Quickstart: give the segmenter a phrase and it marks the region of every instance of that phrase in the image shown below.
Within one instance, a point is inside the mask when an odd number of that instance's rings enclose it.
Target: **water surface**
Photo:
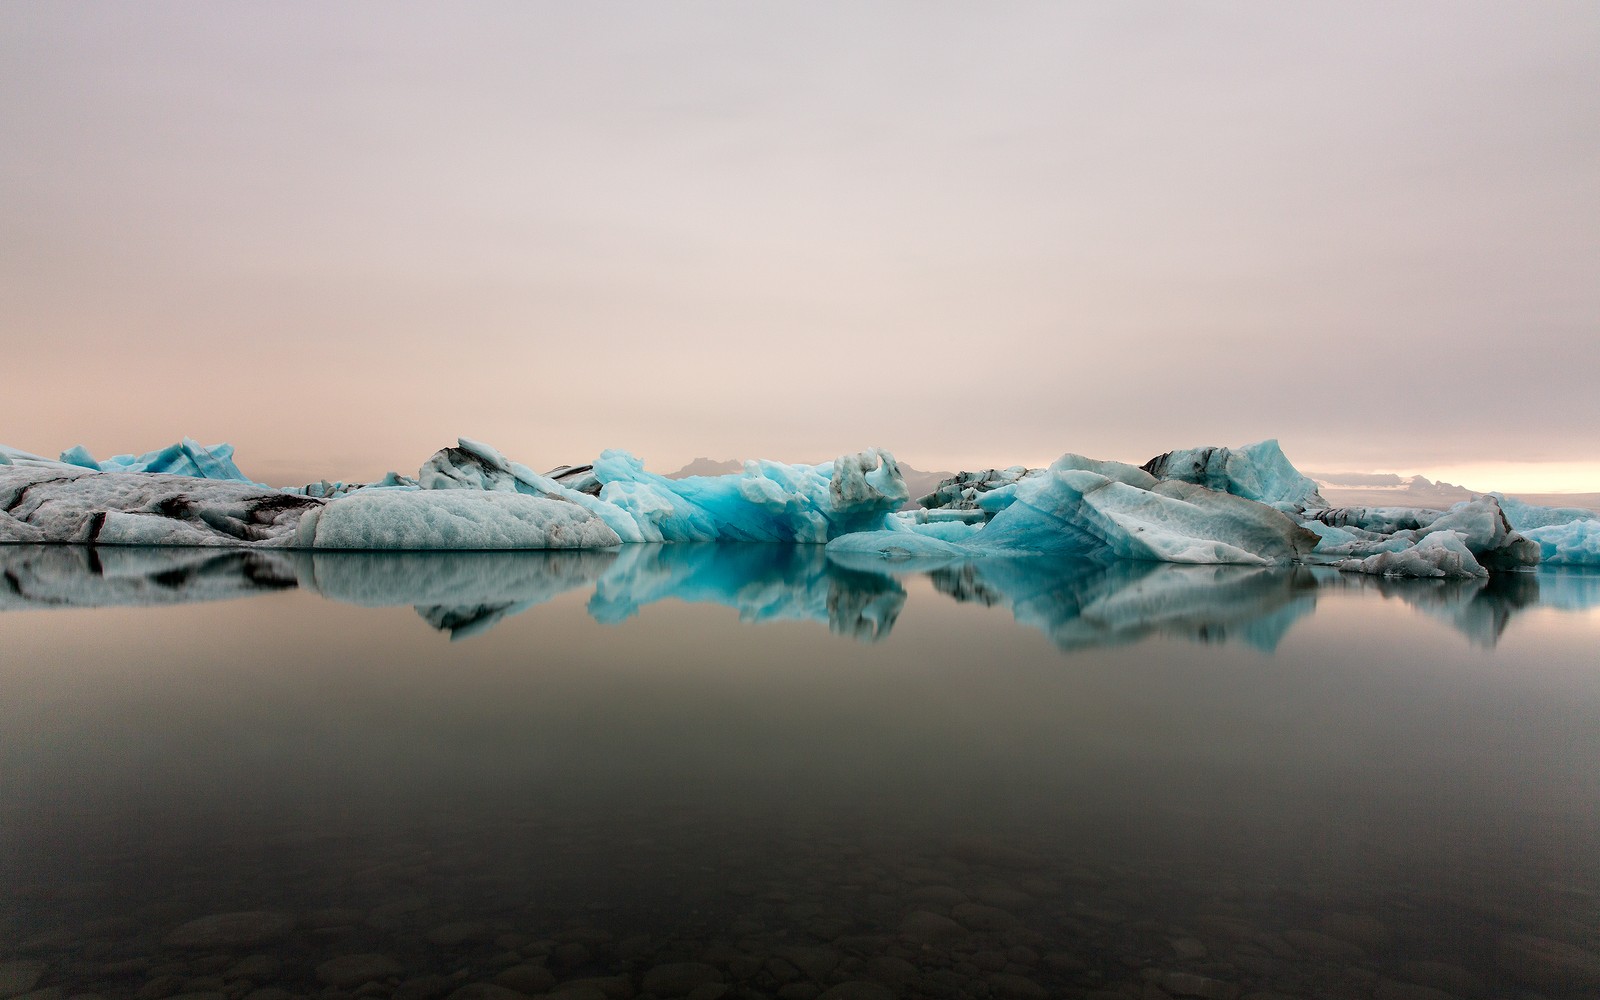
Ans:
[[[816,546],[630,546],[619,552],[305,555],[24,547],[0,551],[0,967],[29,988],[156,1000],[177,994],[436,997],[488,983],[573,997],[732,996],[1142,997],[1276,993],[1326,997],[1591,996],[1600,986],[1600,613],[1600,577],[1540,572],[1472,582],[1388,581],[1296,570],[1005,562],[905,566],[832,563]]]

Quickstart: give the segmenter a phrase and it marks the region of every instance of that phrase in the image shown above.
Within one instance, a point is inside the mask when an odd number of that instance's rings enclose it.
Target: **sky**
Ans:
[[[1138,462],[1169,449],[1276,438],[1301,469],[1424,473],[1475,468],[1476,488],[1600,490],[1600,6],[1590,3],[589,3],[62,3],[0,4],[0,443],[49,455],[81,442],[98,456],[154,449],[184,436],[234,443],[244,471],[275,484],[409,471],[460,435],[486,441],[535,468],[582,462],[617,446],[668,472],[697,456],[815,461],[878,445],[920,469],[1043,464],[1066,452]]]

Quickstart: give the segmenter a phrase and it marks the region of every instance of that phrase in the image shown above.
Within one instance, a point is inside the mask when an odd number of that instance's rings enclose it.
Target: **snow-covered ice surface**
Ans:
[[[204,446],[188,438],[166,448],[99,461],[79,446],[54,459],[0,447],[0,543],[70,543],[377,550],[603,548],[626,543],[732,541],[826,543],[835,557],[905,561],[1045,554],[1060,558],[1255,566],[1320,565],[1368,575],[1467,578],[1540,564],[1600,566],[1600,518],[1588,510],[1538,507],[1490,494],[1441,510],[1416,507],[1331,507],[1271,440],[1236,448],[1204,447],[1165,453],[1140,467],[1067,454],[1046,469],[992,469],[953,476],[920,500],[922,510],[902,510],[908,491],[893,454],[875,447],[815,466],[751,460],[736,474],[675,478],[654,474],[626,451],[606,451],[593,463],[539,473],[483,444],[466,438],[428,458],[415,479],[393,473],[370,485],[329,482],[280,490],[253,483],[235,466],[230,445]]]

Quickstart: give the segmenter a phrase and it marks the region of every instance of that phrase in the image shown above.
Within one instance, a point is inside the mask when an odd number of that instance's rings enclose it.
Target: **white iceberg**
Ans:
[[[243,482],[216,481],[169,474],[94,472],[68,465],[0,465],[0,541],[130,545],[359,549],[459,549],[605,547],[621,543],[616,533],[583,507],[570,502],[496,493],[459,493],[368,489],[327,501]]]
[[[0,540],[117,545],[167,545],[291,547],[302,514],[323,502],[248,483],[140,473],[93,472],[70,465],[0,465]]]
[[[1491,569],[1517,569],[1539,563],[1539,547],[1512,527],[1495,496],[1481,496],[1443,511],[1418,508],[1336,508],[1306,512],[1304,523],[1321,536],[1312,560],[1354,571],[1384,575],[1445,576],[1483,576]]]
[[[451,491],[366,491],[343,496],[303,512],[293,541],[296,548],[359,550],[485,550],[574,548],[603,548],[622,544],[616,532],[584,507],[570,501],[499,492],[488,493]]]
[[[1479,562],[1458,533],[1450,530],[1427,535],[1414,543],[1389,551],[1380,552],[1363,559],[1345,559],[1332,564],[1342,570],[1386,576],[1429,577],[1488,577],[1488,572]]]

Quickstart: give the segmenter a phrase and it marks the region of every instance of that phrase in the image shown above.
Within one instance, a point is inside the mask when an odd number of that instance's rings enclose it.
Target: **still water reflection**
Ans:
[[[0,546],[0,995],[283,1000],[290,995],[506,1000],[547,993],[604,1000],[676,996],[1021,998],[1055,996],[1591,997],[1600,987],[1599,577],[1541,573],[1467,582],[1385,581],[1307,571],[995,561],[930,565],[838,564],[812,546],[628,546],[620,552],[317,555]]]

